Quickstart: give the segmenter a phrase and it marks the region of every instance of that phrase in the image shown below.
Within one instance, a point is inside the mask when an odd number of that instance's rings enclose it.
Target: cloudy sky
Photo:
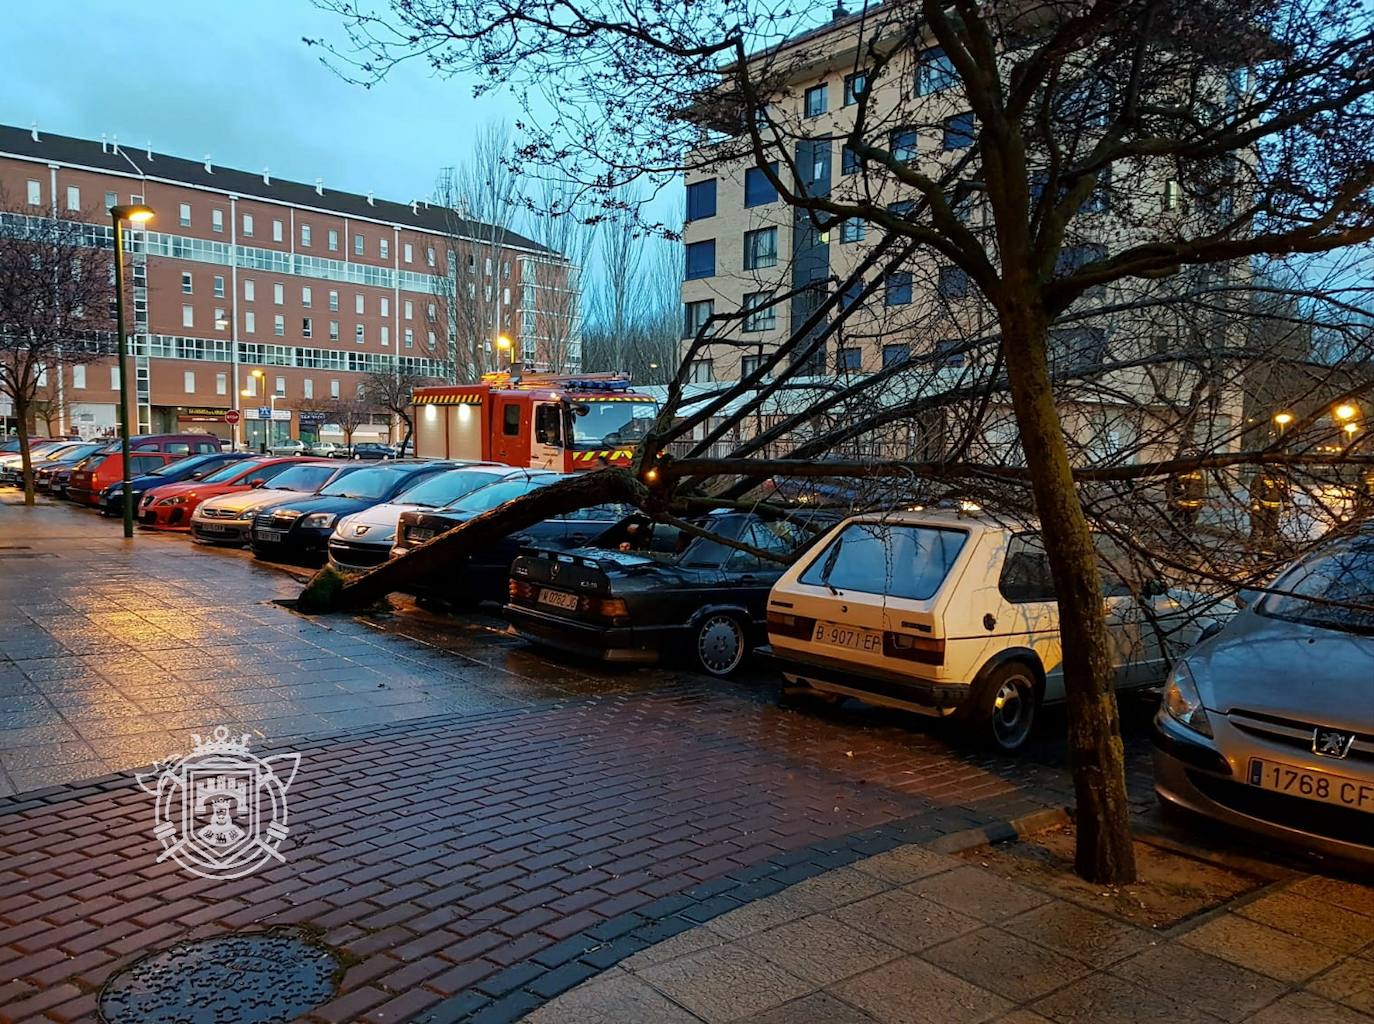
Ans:
[[[328,186],[405,201],[431,194],[438,168],[462,162],[471,128],[487,120],[514,119],[518,112],[510,98],[490,96],[474,101],[467,82],[433,79],[418,64],[373,91],[349,84],[321,64],[318,50],[305,47],[302,36],[342,38],[336,21],[302,0],[46,0],[6,4],[5,59],[0,65],[0,122],[26,127],[35,120],[43,131],[98,139],[103,132],[130,146],[144,146],[196,160],[210,153],[216,163],[311,182],[321,176]]]

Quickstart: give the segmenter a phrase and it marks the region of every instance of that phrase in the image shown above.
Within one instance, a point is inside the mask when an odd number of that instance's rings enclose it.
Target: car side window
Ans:
[[[164,460],[158,457],[144,455],[146,456],[131,456],[130,464],[131,468],[131,476],[149,473],[165,464]]]
[[[559,405],[549,404],[543,404],[536,407],[535,422],[536,442],[543,444],[558,446],[562,444],[561,429],[562,410]]]
[[[222,450],[221,445],[216,441],[197,442],[195,450],[199,453],[216,453]]]
[[[190,454],[191,448],[190,444],[186,442],[169,442],[166,446],[164,450],[172,454],[184,456]]]
[[[1129,553],[1113,538],[1100,534],[1093,534],[1093,541],[1097,554],[1097,560],[1104,597],[1130,597],[1133,592],[1127,573],[1132,573],[1134,566]]]
[[[999,589],[1004,598],[1013,603],[1025,603],[1051,601],[1057,599],[1047,556],[1040,535],[1026,533],[1014,535],[1008,543],[1006,555],[999,580]]]
[[[748,524],[738,537],[741,542],[762,550],[775,552],[780,555],[786,554],[789,549],[783,538],[766,524],[755,522]],[[780,564],[762,558],[750,552],[735,550],[726,561],[726,569],[737,571],[760,570],[768,566]]]
[[[507,436],[517,436],[520,432],[520,406],[516,403],[512,402],[504,405],[503,414],[503,433]]]
[[[134,446],[133,451],[159,451],[159,446],[158,442],[144,442]]]

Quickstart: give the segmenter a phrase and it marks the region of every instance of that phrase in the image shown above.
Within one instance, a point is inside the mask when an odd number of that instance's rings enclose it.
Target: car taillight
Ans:
[[[811,636],[815,626],[815,618],[768,610],[767,615],[767,625],[768,631],[779,635],[805,639]]]
[[[625,600],[618,598],[589,598],[588,602],[591,610],[603,617],[612,618],[628,616],[628,610]]]
[[[510,598],[534,599],[536,587],[526,582],[513,579],[509,581],[508,593]]]
[[[913,661],[924,664],[937,665],[943,664],[945,645],[944,640],[890,631],[885,631],[883,635],[883,652],[885,656]]]

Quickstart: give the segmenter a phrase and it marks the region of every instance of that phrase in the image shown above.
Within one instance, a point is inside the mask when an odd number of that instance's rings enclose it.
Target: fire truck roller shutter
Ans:
[[[448,432],[448,457],[459,459],[483,459],[482,428],[482,410],[480,404],[463,403],[452,406],[446,409]]]

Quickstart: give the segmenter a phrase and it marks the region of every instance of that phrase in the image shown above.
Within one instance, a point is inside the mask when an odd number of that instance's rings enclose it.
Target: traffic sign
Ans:
[[[231,409],[224,413],[223,418],[227,424],[234,425],[238,423],[240,419],[240,413],[236,410]]]
[[[273,411],[271,407],[259,407],[258,412],[258,418],[265,420],[273,419]]]

